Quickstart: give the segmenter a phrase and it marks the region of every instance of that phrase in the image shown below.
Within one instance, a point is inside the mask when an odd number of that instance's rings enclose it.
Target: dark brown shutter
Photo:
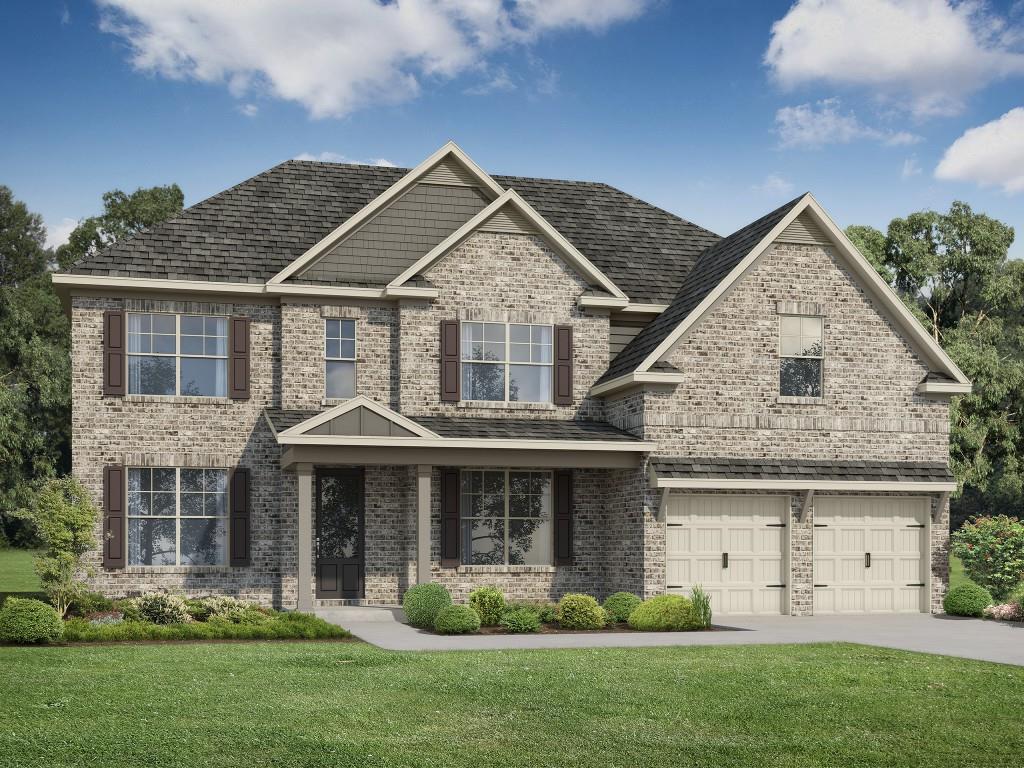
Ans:
[[[103,567],[108,568],[124,568],[126,564],[126,543],[125,472],[124,467],[117,465],[104,466],[103,485],[103,511],[104,515],[103,538]]]
[[[229,383],[229,398],[234,399],[249,399],[250,395],[250,321],[248,317],[240,317],[234,316],[229,319],[229,369],[228,373]]]
[[[459,321],[441,321],[440,334],[440,359],[441,401],[456,402],[460,400],[460,356]]]
[[[103,317],[103,394],[109,396],[122,396],[126,394],[126,363],[125,314],[123,310],[106,310]]]
[[[554,473],[554,539],[555,565],[572,565],[574,561],[573,540],[573,478],[571,470],[559,470]]]
[[[232,471],[230,480],[229,561],[230,566],[248,566],[250,562],[250,476],[248,468],[238,467]]]
[[[571,326],[565,325],[556,325],[554,329],[555,342],[554,347],[555,366],[554,385],[554,404],[571,406],[573,402],[573,330]]]
[[[460,563],[459,544],[460,540],[459,527],[459,470],[455,468],[440,468],[440,482],[441,524],[440,528],[441,542],[441,567],[457,567]]]

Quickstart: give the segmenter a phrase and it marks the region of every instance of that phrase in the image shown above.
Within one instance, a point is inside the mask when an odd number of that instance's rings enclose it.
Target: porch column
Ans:
[[[297,527],[298,543],[298,572],[297,579],[298,599],[297,610],[304,612],[312,612],[313,608],[312,560],[313,474],[312,464],[297,464],[296,469],[298,480],[298,523]]]
[[[421,584],[431,581],[430,551],[431,536],[430,525],[431,483],[432,465],[417,465],[417,515],[416,519],[417,527],[417,583]]]

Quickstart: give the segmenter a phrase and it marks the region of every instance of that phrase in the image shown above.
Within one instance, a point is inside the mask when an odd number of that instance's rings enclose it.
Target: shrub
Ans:
[[[625,592],[616,592],[608,597],[604,602],[603,607],[607,614],[610,622],[622,623],[627,621],[630,614],[635,607],[641,604],[642,600],[633,593]]]
[[[949,590],[944,600],[943,605],[947,614],[958,616],[968,616],[979,617],[983,615],[985,608],[993,604],[993,598],[989,591],[983,587],[973,583],[967,582],[958,585]]]
[[[541,601],[510,601],[506,603],[506,611],[523,609],[528,610],[536,614],[541,623],[546,624],[552,624],[557,622],[558,612],[558,607],[556,603]]]
[[[481,623],[480,617],[476,610],[468,605],[448,605],[440,610],[437,614],[434,627],[436,631],[442,634],[460,634],[475,633],[480,629]]]
[[[494,586],[482,586],[470,592],[468,603],[480,616],[482,626],[497,626],[500,622],[506,607],[505,599],[501,590]]]
[[[436,583],[427,583],[414,586],[407,590],[403,598],[403,609],[408,621],[412,626],[429,629],[433,628],[438,614],[442,609],[452,604],[450,593],[444,586]]]
[[[533,633],[539,631],[541,624],[541,620],[537,612],[528,608],[519,608],[504,612],[499,624],[510,633]]]
[[[352,636],[347,631],[312,615],[295,612],[271,612],[262,624],[236,624],[223,619],[179,624],[159,625],[147,622],[127,622],[94,626],[84,619],[76,618],[65,622],[64,637],[68,642],[97,642],[237,639],[243,640],[304,639],[310,640],[347,638]]]
[[[691,595],[691,600],[693,608],[694,616],[700,627],[706,629],[711,626],[712,616],[712,612],[710,598],[700,585],[695,585],[692,590]]]
[[[566,594],[558,604],[558,621],[561,626],[568,629],[592,630],[602,628],[606,622],[606,615],[604,611],[594,598],[588,595],[578,594]]]
[[[123,614],[119,611],[113,610],[86,614],[84,618],[93,626],[98,626],[123,623],[124,619]]]
[[[63,623],[53,606],[39,600],[9,597],[0,610],[0,642],[13,643],[49,643],[58,641],[62,637]]]
[[[1011,603],[1006,604],[990,605],[984,609],[983,616],[990,619],[1006,621],[1019,621],[1024,620],[1024,613],[1017,604]]]
[[[646,600],[631,613],[628,622],[631,628],[643,631],[688,631],[702,628],[695,614],[691,600],[678,595],[662,595]]]
[[[184,623],[193,621],[185,601],[181,596],[159,593],[149,593],[123,602],[134,608],[137,613],[133,613],[133,620],[146,621],[162,625]],[[127,610],[124,617],[128,618]],[[138,618],[134,618],[136,614]]]
[[[1024,613],[1024,581],[1014,589],[1010,593],[1007,599],[1007,602],[1015,605]]]
[[[112,611],[114,608],[114,601],[100,593],[96,592],[83,592],[74,598],[70,607],[71,611],[81,616],[102,612]]]
[[[1004,515],[978,517],[964,524],[952,537],[952,553],[962,560],[967,576],[973,581],[988,590],[995,599],[1002,600],[1024,579],[1024,522]]]

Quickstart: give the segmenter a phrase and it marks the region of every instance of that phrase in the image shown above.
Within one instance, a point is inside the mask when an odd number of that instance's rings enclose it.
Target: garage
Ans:
[[[814,502],[813,567],[813,614],[870,614],[919,612],[928,610],[928,546],[930,502],[924,497],[816,496]]]
[[[787,583],[789,501],[787,496],[723,494],[716,495],[670,494],[666,508],[666,530],[667,592],[686,594],[697,583],[710,595],[714,615],[776,615],[788,612]]]

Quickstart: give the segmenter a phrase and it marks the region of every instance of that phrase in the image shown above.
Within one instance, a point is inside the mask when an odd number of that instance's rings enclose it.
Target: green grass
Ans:
[[[64,766],[368,766],[812,766],[1004,766],[1018,764],[1024,747],[1021,713],[1022,668],[853,645],[772,646],[449,653],[390,653],[359,643],[224,643],[215,644],[0,648],[0,766],[60,768]]]
[[[31,550],[9,548],[0,550],[0,597],[5,593],[35,593],[39,591],[40,585],[33,567],[33,558],[37,552]]]
[[[960,584],[967,583],[972,581],[965,573],[963,564],[960,559],[953,555],[950,555],[950,580],[949,587],[952,588]]]

